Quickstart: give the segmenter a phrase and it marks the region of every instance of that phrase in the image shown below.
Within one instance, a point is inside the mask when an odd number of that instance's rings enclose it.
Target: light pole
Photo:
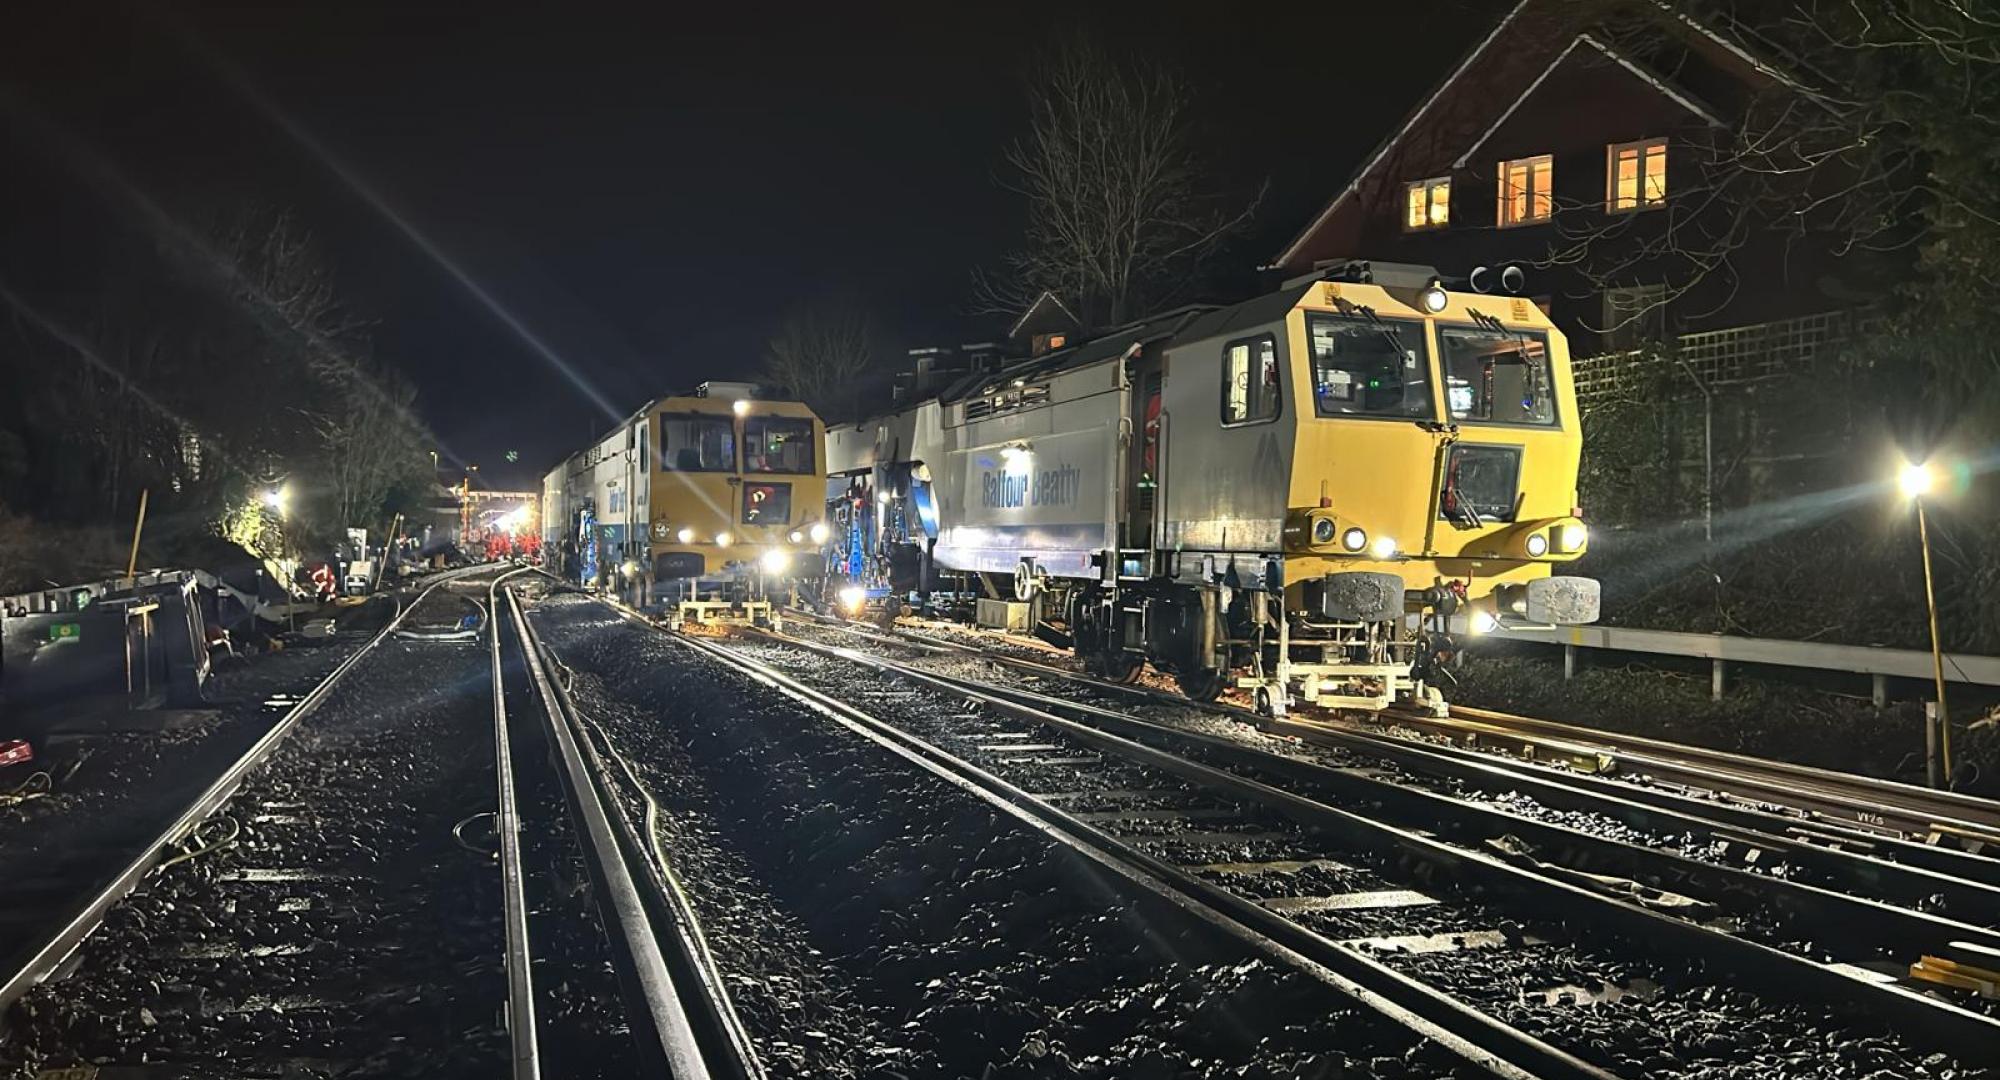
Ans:
[[[1940,754],[1931,771],[1931,786],[1949,789],[1952,783],[1952,766],[1949,723],[1937,604],[1935,598],[1931,551],[1928,536],[1925,498],[1936,485],[1935,471],[1929,463],[1906,463],[1898,475],[1898,486],[1903,495],[1914,503],[1919,530],[1924,576],[1924,586],[1934,671],[1936,702],[1935,723]]]

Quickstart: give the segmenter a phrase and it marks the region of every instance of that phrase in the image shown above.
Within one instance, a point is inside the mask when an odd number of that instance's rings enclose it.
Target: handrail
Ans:
[[[1932,657],[1929,651],[1596,625],[1580,626],[1519,626],[1502,624],[1500,628],[1468,640],[1518,641],[1563,646],[1566,650],[1589,649],[1705,659],[1717,664],[1746,663],[1868,675],[1875,678],[1877,704],[1883,703],[1886,689],[1882,681],[1891,677],[1930,680],[1933,676]],[[1948,653],[1943,657],[1947,681],[1980,686],[2000,686],[2000,656]],[[1471,628],[1463,616],[1452,619],[1453,633],[1465,636]]]

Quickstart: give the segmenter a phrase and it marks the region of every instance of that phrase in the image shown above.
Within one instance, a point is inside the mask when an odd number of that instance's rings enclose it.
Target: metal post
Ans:
[[[1935,597],[1930,544],[1928,540],[1927,519],[1922,498],[1915,499],[1923,561],[1925,594],[1929,624],[1934,671],[1936,702],[1936,721],[1942,770],[1942,787],[1949,788],[1952,782],[1952,770],[1949,721],[1937,608]]]
[[[1705,542],[1713,543],[1714,448],[1713,435],[1713,395],[1708,385],[1683,358],[1676,357],[1676,361],[1690,377],[1703,397],[1704,407],[1704,447],[1705,469],[1703,515]]]
[[[1563,676],[1565,681],[1573,680],[1577,669],[1577,646],[1572,643],[1564,643]]]
[[[130,552],[128,559],[127,588],[135,586],[136,561],[147,508],[149,489],[142,489]]]
[[[1722,700],[1726,687],[1726,665],[1724,660],[1716,657],[1712,660],[1711,683],[1711,696],[1714,701]]]
[[[1938,742],[1937,702],[1924,702],[1924,728],[1927,780],[1930,787],[1941,788],[1944,782]]]
[[[1888,678],[1886,674],[1876,673],[1872,676],[1872,703],[1875,708],[1879,709],[1886,708],[1888,701]]]

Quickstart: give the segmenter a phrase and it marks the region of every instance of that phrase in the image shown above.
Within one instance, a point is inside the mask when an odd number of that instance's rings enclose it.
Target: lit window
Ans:
[[[1548,154],[1509,161],[1501,163],[1497,220],[1502,227],[1548,221],[1552,215],[1552,159]]]
[[[1222,420],[1225,425],[1267,421],[1278,417],[1281,400],[1281,377],[1274,337],[1267,335],[1258,338],[1231,342],[1224,348]]]
[[[1405,228],[1411,230],[1441,227],[1447,224],[1449,219],[1450,181],[1448,177],[1408,183],[1407,190]]]
[[[1607,209],[1612,212],[1626,212],[1660,207],[1665,204],[1667,192],[1666,157],[1668,140],[1661,138],[1631,143],[1610,145],[1607,149]]]

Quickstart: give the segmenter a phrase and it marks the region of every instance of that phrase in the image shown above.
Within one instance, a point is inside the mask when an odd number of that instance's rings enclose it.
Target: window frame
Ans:
[[[738,501],[738,525],[764,528],[777,527],[787,527],[792,524],[795,483],[788,481],[754,480],[746,478],[742,485]],[[759,488],[782,489],[786,514],[778,521],[754,521],[749,518],[751,497],[754,490]],[[776,474],[760,473],[756,476],[780,475],[787,476],[804,474]]]
[[[1420,232],[1440,230],[1450,226],[1450,201],[1453,183],[1452,178],[1447,175],[1406,182],[1402,214],[1404,232]],[[1420,191],[1424,199],[1424,223],[1411,225],[1409,218],[1409,195]],[[1445,191],[1445,215],[1443,220],[1436,219],[1435,212],[1437,205],[1435,194],[1440,187]]]
[[[1456,417],[1451,407],[1450,394],[1451,371],[1445,336],[1448,331],[1469,331],[1490,336],[1493,330],[1469,322],[1439,321],[1432,326],[1436,337],[1436,368],[1439,377],[1444,416],[1452,423],[1482,428],[1498,428],[1551,432],[1564,430],[1564,419],[1553,356],[1553,348],[1548,331],[1541,329],[1510,328],[1511,333],[1540,340],[1549,382],[1551,420],[1546,423]]]
[[[1222,427],[1226,429],[1273,423],[1283,416],[1285,401],[1285,365],[1282,351],[1276,333],[1268,332],[1230,340],[1224,343],[1221,353],[1221,384],[1218,416]],[[1276,365],[1278,377],[1275,384],[1273,408],[1268,416],[1251,415],[1239,420],[1229,420],[1229,399],[1233,384],[1230,371],[1230,351],[1240,345],[1250,347],[1253,366],[1257,355],[1254,347],[1260,343],[1269,345]]]
[[[1670,190],[1665,183],[1670,139],[1663,136],[1642,139],[1629,142],[1606,144],[1606,187],[1605,212],[1616,215],[1630,214],[1666,208]],[[1636,151],[1635,202],[1632,206],[1619,207],[1617,189],[1618,179],[1617,170],[1619,155],[1623,151]],[[1646,193],[1646,166],[1647,150],[1658,147],[1661,162],[1662,190],[1657,200],[1648,200]]]
[[[1553,154],[1546,153],[1520,158],[1501,160],[1498,165],[1496,209],[1496,228],[1515,228],[1546,224],[1553,220],[1555,209],[1553,187]],[[1512,187],[1510,177],[1513,167],[1518,165],[1528,166],[1530,183],[1527,189],[1526,205],[1529,216],[1509,221],[1508,212]],[[1534,216],[1535,194],[1532,182],[1537,162],[1544,166],[1541,170],[1547,181],[1547,214]]]
[[[738,452],[742,473],[746,475],[767,476],[811,476],[817,474],[819,453],[815,443],[813,422],[809,417],[753,413],[742,418],[738,438]],[[807,459],[803,471],[774,468],[752,468],[751,464],[749,427],[752,423],[798,425],[804,428]],[[768,436],[764,442],[768,448]]]
[[[733,417],[725,414],[696,411],[664,411],[655,414],[659,430],[658,451],[655,455],[660,473],[689,473],[696,474],[735,473],[739,471],[740,437]],[[729,433],[728,461],[725,465],[707,466],[692,469],[683,468],[669,459],[664,428],[667,422],[689,420],[717,423]]]
[[[1350,315],[1342,312],[1309,309],[1304,312],[1305,356],[1306,374],[1313,401],[1312,417],[1318,420],[1412,423],[1435,423],[1440,413],[1439,362],[1432,340],[1432,320],[1412,316],[1392,315],[1382,317],[1382,322],[1398,328],[1414,328],[1419,334],[1427,383],[1425,397],[1428,413],[1422,416],[1365,412],[1323,412],[1319,404],[1317,358],[1313,343],[1313,321],[1322,318],[1365,326],[1369,323],[1365,316]]]

